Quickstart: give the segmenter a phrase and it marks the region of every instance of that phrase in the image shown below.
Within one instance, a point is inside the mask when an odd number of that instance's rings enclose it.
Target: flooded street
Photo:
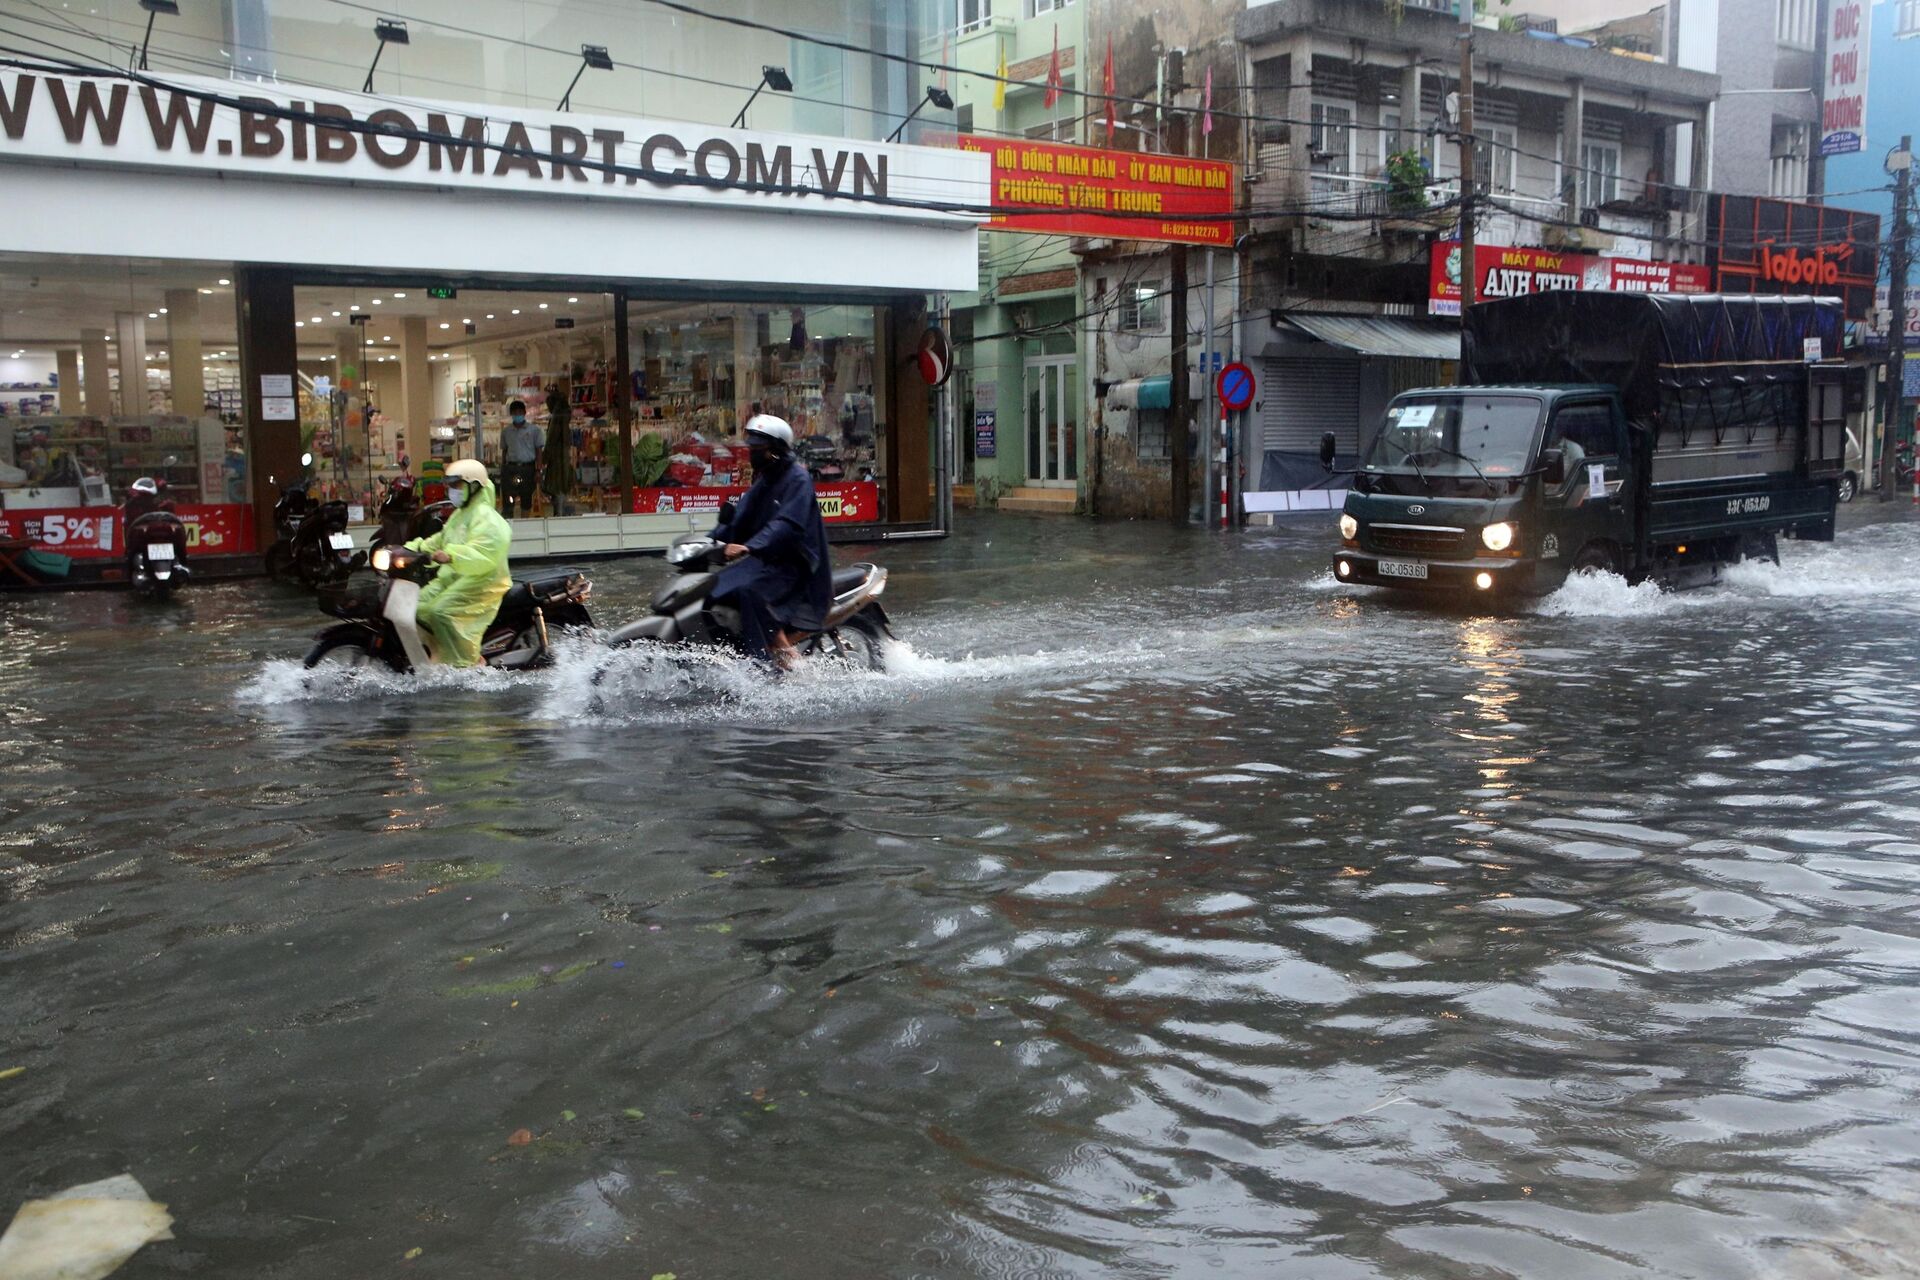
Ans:
[[[893,570],[886,602],[906,643],[887,675],[808,675],[771,687],[728,666],[686,671],[628,656],[608,668],[582,649],[549,674],[310,684],[293,661],[324,620],[307,597],[258,582],[197,585],[170,606],[105,592],[1,598],[0,1073],[0,1205],[129,1170],[174,1214],[177,1241],[144,1250],[125,1276],[842,1276],[1783,1277],[1895,1275],[1916,1256],[1920,1150],[1920,593],[1920,523],[1860,502],[1834,545],[1783,544],[1784,566],[1744,566],[1724,585],[1678,597],[1587,581],[1535,605],[1485,614],[1333,585],[1328,525],[1219,536],[1149,526],[971,516],[951,540],[861,549]],[[665,566],[643,558],[594,565],[596,617],[610,625],[638,615]]]

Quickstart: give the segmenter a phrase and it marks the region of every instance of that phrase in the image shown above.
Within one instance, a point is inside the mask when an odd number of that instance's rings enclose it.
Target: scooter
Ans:
[[[352,538],[348,531],[348,505],[342,501],[314,502],[308,490],[309,481],[304,478],[283,490],[275,505],[276,538],[265,555],[265,567],[269,575],[279,581],[297,581],[311,588],[342,580],[350,573],[353,554]],[[312,465],[312,453],[302,454],[302,470]]]
[[[609,647],[624,647],[647,643],[730,649],[744,654],[739,610],[711,602],[721,569],[725,566],[724,544],[706,535],[688,534],[673,541],[665,558],[680,571],[653,594],[651,615],[619,628],[606,636]],[[868,562],[837,570],[832,575],[832,598],[822,631],[802,636],[796,645],[805,660],[832,659],[872,671],[884,670],[884,645],[893,635],[890,620],[879,599],[887,583],[888,571]]]
[[[438,570],[429,553],[382,545],[366,556],[355,555],[355,564],[365,563],[374,572],[371,579],[359,577],[321,589],[320,608],[344,621],[320,631],[303,662],[308,669],[329,663],[355,668],[381,664],[401,674],[435,664],[431,638],[416,625],[420,593]],[[592,583],[578,570],[562,569],[514,582],[482,637],[481,654],[485,666],[509,670],[527,670],[551,664],[553,629],[590,630],[593,625],[587,606]]]
[[[823,435],[813,435],[802,440],[797,449],[800,459],[807,467],[815,482],[832,483],[842,481],[845,477],[845,471],[838,455],[838,446],[831,438]]]
[[[453,511],[453,503],[446,501],[420,505],[417,480],[410,474],[403,472],[389,481],[379,509],[378,527],[370,541],[370,548],[385,545],[400,545],[429,536],[440,531]]]
[[[143,477],[132,482],[123,510],[129,578],[135,589],[161,600],[168,599],[173,591],[191,577],[186,561],[187,533],[162,480]]]

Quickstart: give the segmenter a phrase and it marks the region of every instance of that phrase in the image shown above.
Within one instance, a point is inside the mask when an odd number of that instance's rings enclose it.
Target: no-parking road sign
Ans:
[[[1232,411],[1244,410],[1251,404],[1255,390],[1255,382],[1252,370],[1245,363],[1235,362],[1225,366],[1216,377],[1216,393],[1223,408]]]

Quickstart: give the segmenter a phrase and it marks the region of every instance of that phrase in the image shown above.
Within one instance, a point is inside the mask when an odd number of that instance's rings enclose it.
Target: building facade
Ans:
[[[145,73],[118,75],[149,16],[132,0],[107,0],[88,21],[50,30],[38,10],[7,4],[7,18],[44,41],[0,73],[0,163],[10,203],[0,242],[0,383],[13,383],[0,422],[0,499],[8,533],[112,561],[112,510],[138,475],[164,475],[186,507],[202,553],[264,551],[276,493],[300,480],[366,514],[403,467],[428,480],[454,455],[500,462],[499,429],[515,400],[547,431],[546,473],[514,525],[517,555],[648,548],[704,520],[745,474],[729,441],[756,410],[788,416],[832,495],[829,520],[860,537],[939,532],[945,527],[940,404],[911,361],[938,295],[975,286],[978,218],[945,209],[986,204],[986,166],[980,156],[886,140],[921,97],[920,81],[887,57],[847,54],[834,41],[910,56],[923,42],[913,12],[890,4],[724,5],[698,20],[585,3],[417,5],[401,30],[349,10],[321,12],[243,0],[156,17]]]

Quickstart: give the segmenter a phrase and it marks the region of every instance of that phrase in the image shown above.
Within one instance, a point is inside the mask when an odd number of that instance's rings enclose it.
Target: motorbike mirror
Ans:
[[[301,458],[301,465],[304,467],[310,467],[313,462],[313,455],[309,452],[304,452]]]
[[[1321,463],[1326,469],[1331,470],[1336,456],[1337,448],[1337,440],[1335,434],[1330,431],[1323,434],[1320,442],[1319,455]]]
[[[1541,451],[1539,462],[1540,469],[1547,483],[1551,486],[1558,486],[1564,483],[1566,476],[1564,452],[1558,448],[1552,448]]]

